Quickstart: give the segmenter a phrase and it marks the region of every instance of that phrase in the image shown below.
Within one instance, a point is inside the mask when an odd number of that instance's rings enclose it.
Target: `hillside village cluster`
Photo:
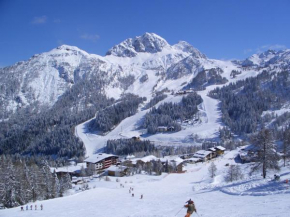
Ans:
[[[172,168],[167,171],[170,173],[185,173],[184,167],[187,163],[191,164],[201,162],[206,162],[219,156],[223,155],[226,149],[221,146],[217,146],[207,149],[209,150],[200,150],[195,153],[182,155],[166,156],[159,158],[152,155],[146,156],[141,158],[137,158],[133,155],[129,155],[124,157],[111,154],[101,153],[95,154],[85,159],[83,163],[79,163],[76,165],[72,165],[64,167],[56,168],[51,168],[52,171],[55,171],[59,178],[60,177],[65,176],[69,174],[74,184],[83,184],[84,180],[83,177],[87,175],[83,170],[87,170],[94,177],[110,176],[119,177],[133,175],[139,170],[139,174],[141,172],[141,168],[145,167],[148,168],[152,167],[152,163],[158,163],[164,167],[168,167]],[[149,169],[149,174],[156,174]]]

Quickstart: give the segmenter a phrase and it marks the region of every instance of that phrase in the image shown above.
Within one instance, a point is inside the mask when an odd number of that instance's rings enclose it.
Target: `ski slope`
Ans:
[[[214,139],[218,137],[218,130],[224,126],[221,120],[220,104],[218,100],[206,96],[209,92],[217,87],[221,87],[225,85],[210,85],[212,86],[207,86],[205,90],[196,92],[202,97],[203,102],[199,107],[201,118],[201,122],[190,125],[183,125],[181,131],[168,133],[159,133],[152,135],[146,135],[146,138],[158,145],[167,146],[180,146],[193,145],[192,136],[194,135],[198,135],[199,139]],[[142,110],[143,104],[135,115],[132,116],[125,119],[110,132],[107,135],[103,136],[87,130],[86,125],[90,120],[87,121],[77,126],[75,130],[75,135],[79,137],[83,142],[86,148],[86,156],[90,156],[95,153],[102,151],[106,144],[107,140],[111,139],[128,138],[141,135],[144,131],[139,129],[140,124],[145,115],[151,109]],[[136,82],[126,91],[128,92],[140,95],[147,97],[147,103],[152,97],[151,93],[153,84],[157,83],[156,87],[159,91],[165,88],[175,92],[181,89],[185,82],[192,79],[194,75],[185,76],[177,80],[158,81],[154,75],[149,73],[150,80],[147,84]],[[244,71],[238,76],[233,79],[230,75],[232,70],[237,70],[237,68],[232,62],[228,61],[210,60],[203,63],[205,68],[221,67],[224,71],[223,76],[227,78],[231,82],[236,82],[236,81],[257,75],[258,71]],[[176,103],[180,102],[183,96],[171,95],[167,93],[168,97],[156,105],[156,107],[165,102],[171,102]],[[140,67],[138,70],[143,71]]]
[[[281,176],[281,181],[275,182],[270,180],[274,173],[269,173],[269,177],[264,181],[258,173],[251,177],[246,175],[249,170],[249,164],[242,164],[242,169],[245,173],[245,179],[237,182],[229,183],[225,183],[223,178],[227,168],[225,163],[235,164],[235,158],[237,150],[226,153],[223,157],[219,158],[214,161],[218,169],[217,176],[213,179],[209,178],[208,169],[209,163],[201,163],[186,166],[187,173],[181,174],[163,174],[160,176],[151,176],[143,174],[119,178],[120,182],[116,182],[116,178],[110,177],[111,181],[107,181],[96,179],[92,180],[89,184],[92,189],[60,198],[32,203],[38,205],[43,204],[45,210],[20,211],[20,207],[0,211],[0,217],[34,217],[38,216],[49,217],[53,216],[64,217],[77,217],[81,216],[90,217],[105,217],[109,216],[124,217],[181,217],[185,215],[186,209],[182,207],[190,197],[195,202],[199,216],[208,217],[249,217],[258,216],[285,217],[289,216],[290,209],[289,198],[290,193],[289,184],[285,184],[284,180],[290,177],[289,165],[280,172]],[[134,188],[134,198],[129,192],[130,187]],[[141,194],[145,195],[142,200],[140,198]],[[120,187],[120,183],[126,187]],[[194,214],[191,216],[198,216]]]

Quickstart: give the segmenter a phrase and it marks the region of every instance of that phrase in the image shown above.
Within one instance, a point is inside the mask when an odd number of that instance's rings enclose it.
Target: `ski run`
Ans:
[[[213,160],[217,167],[217,175],[213,179],[209,177],[208,170],[210,162],[205,163],[189,164],[184,168],[186,172],[182,174],[168,174],[164,173],[160,176],[155,176],[142,174],[126,177],[110,177],[110,181],[101,180],[98,178],[93,178],[88,182],[90,189],[85,191],[78,190],[79,186],[74,186],[65,197],[31,203],[28,204],[29,208],[33,203],[33,210],[21,211],[19,207],[0,211],[0,216],[7,217],[31,217],[38,216],[49,217],[53,216],[64,217],[76,217],[80,216],[93,217],[97,216],[102,217],[110,216],[123,217],[129,216],[140,217],[172,217],[176,216],[183,217],[186,213],[186,208],[182,208],[187,200],[192,199],[195,203],[197,210],[199,216],[208,217],[247,217],[260,216],[285,217],[289,216],[290,204],[289,205],[290,185],[285,183],[285,179],[290,179],[290,173],[289,169],[281,168],[281,181],[272,181],[273,173],[269,173],[268,177],[264,181],[259,172],[251,177],[247,176],[242,180],[236,182],[228,183],[224,181],[225,172],[227,168],[226,164],[236,164],[235,160],[238,150],[228,151],[222,156]],[[242,164],[242,171],[246,174],[249,169],[249,164]],[[34,210],[35,203],[39,208],[42,203],[45,210]],[[195,213],[191,216],[198,216]],[[140,199],[142,194],[144,199]],[[129,192],[132,187],[133,191]]]

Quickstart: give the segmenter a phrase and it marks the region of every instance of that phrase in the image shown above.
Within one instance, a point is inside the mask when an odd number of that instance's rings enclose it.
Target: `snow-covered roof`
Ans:
[[[200,158],[204,158],[213,152],[210,151],[200,150],[198,151],[194,154],[194,157]]]
[[[132,159],[136,157],[133,155],[128,155],[127,154],[126,159]]]
[[[215,148],[223,151],[227,149],[221,146],[216,146]]]
[[[184,161],[194,161],[195,162],[200,161],[200,158],[194,157],[190,158],[189,158]]]
[[[92,156],[84,160],[84,162],[95,163],[96,163],[110,157],[118,157],[118,156],[111,154],[100,153],[98,154],[92,155]]]
[[[212,148],[209,148],[207,149],[213,152],[217,151],[216,150],[213,146]]]
[[[146,156],[142,158],[137,158],[131,159],[131,162],[134,164],[138,163],[137,162],[137,161],[141,161],[145,163],[149,162],[153,160],[158,160],[158,158],[152,155],[148,155],[150,156]]]
[[[72,165],[56,168],[50,168],[52,173],[53,172],[55,171],[58,172],[66,172],[73,173],[77,171],[81,170],[82,167],[86,168],[86,164],[84,163],[79,163],[76,165]]]
[[[128,168],[125,166],[117,166],[113,165],[108,168],[104,170],[108,171],[121,172],[125,170],[126,169]]]
[[[177,165],[183,162],[184,160],[177,156],[165,156],[162,158],[160,158],[161,163],[162,162],[167,162],[165,161],[171,162],[175,162]]]
[[[153,160],[157,160],[158,158],[152,155],[150,155],[145,157],[144,157],[140,159],[142,161],[146,163],[147,162],[149,162]]]
[[[158,129],[167,129],[167,127],[165,126],[158,126]]]

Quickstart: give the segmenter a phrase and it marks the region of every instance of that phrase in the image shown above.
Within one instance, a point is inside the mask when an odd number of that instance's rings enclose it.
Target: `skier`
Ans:
[[[41,206],[41,210],[43,210],[43,205],[41,204],[40,208]]]
[[[134,197],[134,193],[133,192],[132,197]]]
[[[139,199],[143,199],[143,194],[141,194],[141,198]]]
[[[190,199],[191,200],[187,201],[188,204],[184,206],[187,207],[187,213],[185,217],[190,217],[193,212],[197,212],[196,208],[195,207],[194,202]]]
[[[27,204],[26,206],[26,210],[28,210],[29,209]]]
[[[37,210],[37,205],[35,205],[35,210]]]
[[[21,207],[21,211],[24,211],[24,209],[22,205]]]
[[[32,204],[30,207],[31,211],[33,207],[33,206]]]

